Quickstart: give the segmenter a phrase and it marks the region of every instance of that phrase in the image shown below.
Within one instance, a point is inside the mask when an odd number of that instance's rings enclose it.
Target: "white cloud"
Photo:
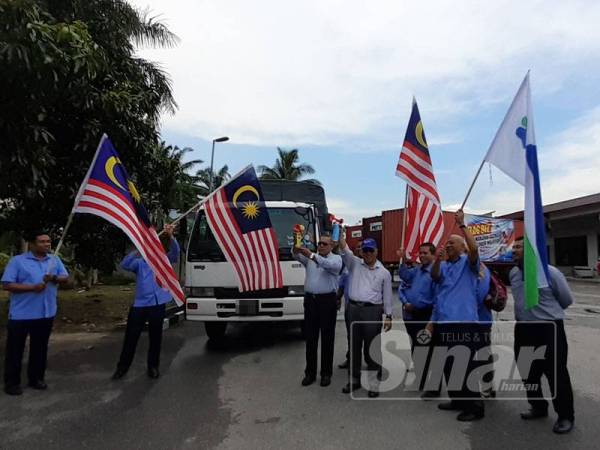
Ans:
[[[582,196],[600,192],[600,106],[585,113],[568,125],[566,129],[544,140],[542,145],[538,143],[538,152],[543,204],[550,204]],[[484,210],[492,204],[499,215],[523,209],[524,195],[523,188],[496,169],[493,169],[493,186],[488,186],[488,169],[484,168],[475,189],[480,194],[470,203],[475,209]]]
[[[134,0],[135,4],[159,14],[182,40],[176,49],[141,51],[145,56],[162,62],[173,78],[176,98],[181,106],[175,117],[165,117],[165,126],[170,130],[208,139],[223,133],[235,136],[235,142],[269,145],[333,144],[366,136],[382,126],[395,126],[403,134],[412,94],[416,95],[427,124],[427,133],[431,143],[446,140],[453,120],[458,114],[469,114],[491,103],[503,102],[527,69],[534,69],[538,91],[558,90],[564,79],[581,70],[580,62],[583,54],[590,67],[600,55],[600,4],[596,2],[439,1],[427,2],[308,0],[301,2],[283,2],[275,0],[184,1]]]

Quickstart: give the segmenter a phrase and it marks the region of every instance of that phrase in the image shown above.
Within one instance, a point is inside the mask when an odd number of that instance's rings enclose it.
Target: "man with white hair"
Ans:
[[[477,243],[464,223],[464,212],[460,209],[455,215],[455,221],[463,235],[451,235],[443,249],[438,254],[431,270],[431,276],[435,284],[436,295],[429,329],[435,332],[435,344],[446,347],[450,353],[456,346],[468,350],[469,356],[465,373],[460,386],[456,386],[456,381],[451,375],[452,370],[460,370],[458,358],[446,359],[444,367],[444,374],[448,387],[448,395],[452,401],[438,404],[440,410],[461,410],[456,420],[463,421],[479,420],[484,417],[484,406],[480,396],[478,383],[472,386],[467,383],[470,374],[477,366],[474,357],[481,339],[478,323],[478,306],[480,302],[477,293],[480,262]],[[446,255],[448,260],[442,262]]]

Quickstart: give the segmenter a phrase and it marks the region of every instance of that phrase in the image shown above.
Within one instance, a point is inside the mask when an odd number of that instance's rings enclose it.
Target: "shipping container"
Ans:
[[[362,240],[362,225],[354,225],[352,226],[346,226],[346,241],[351,250],[354,252],[358,244],[358,242]]]
[[[382,229],[383,231],[382,216],[380,215],[362,219],[362,236],[363,240],[367,238],[374,239],[377,243],[378,248],[381,253],[382,245]]]

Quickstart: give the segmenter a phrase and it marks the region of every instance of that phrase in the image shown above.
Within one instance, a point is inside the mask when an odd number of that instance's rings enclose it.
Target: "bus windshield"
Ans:
[[[305,244],[311,251],[315,251],[315,221],[311,209],[299,208],[268,208],[269,214],[279,245],[279,260],[292,260],[291,249],[293,245],[293,226],[301,223],[305,228]],[[227,261],[216,240],[209,225],[203,209],[197,216],[191,235],[188,250],[188,261],[205,261],[220,262]]]

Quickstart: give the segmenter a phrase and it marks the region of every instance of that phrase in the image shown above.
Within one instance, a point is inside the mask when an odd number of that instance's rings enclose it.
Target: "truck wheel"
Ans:
[[[205,322],[205,329],[207,336],[211,339],[219,339],[224,337],[227,326],[227,322]]]

